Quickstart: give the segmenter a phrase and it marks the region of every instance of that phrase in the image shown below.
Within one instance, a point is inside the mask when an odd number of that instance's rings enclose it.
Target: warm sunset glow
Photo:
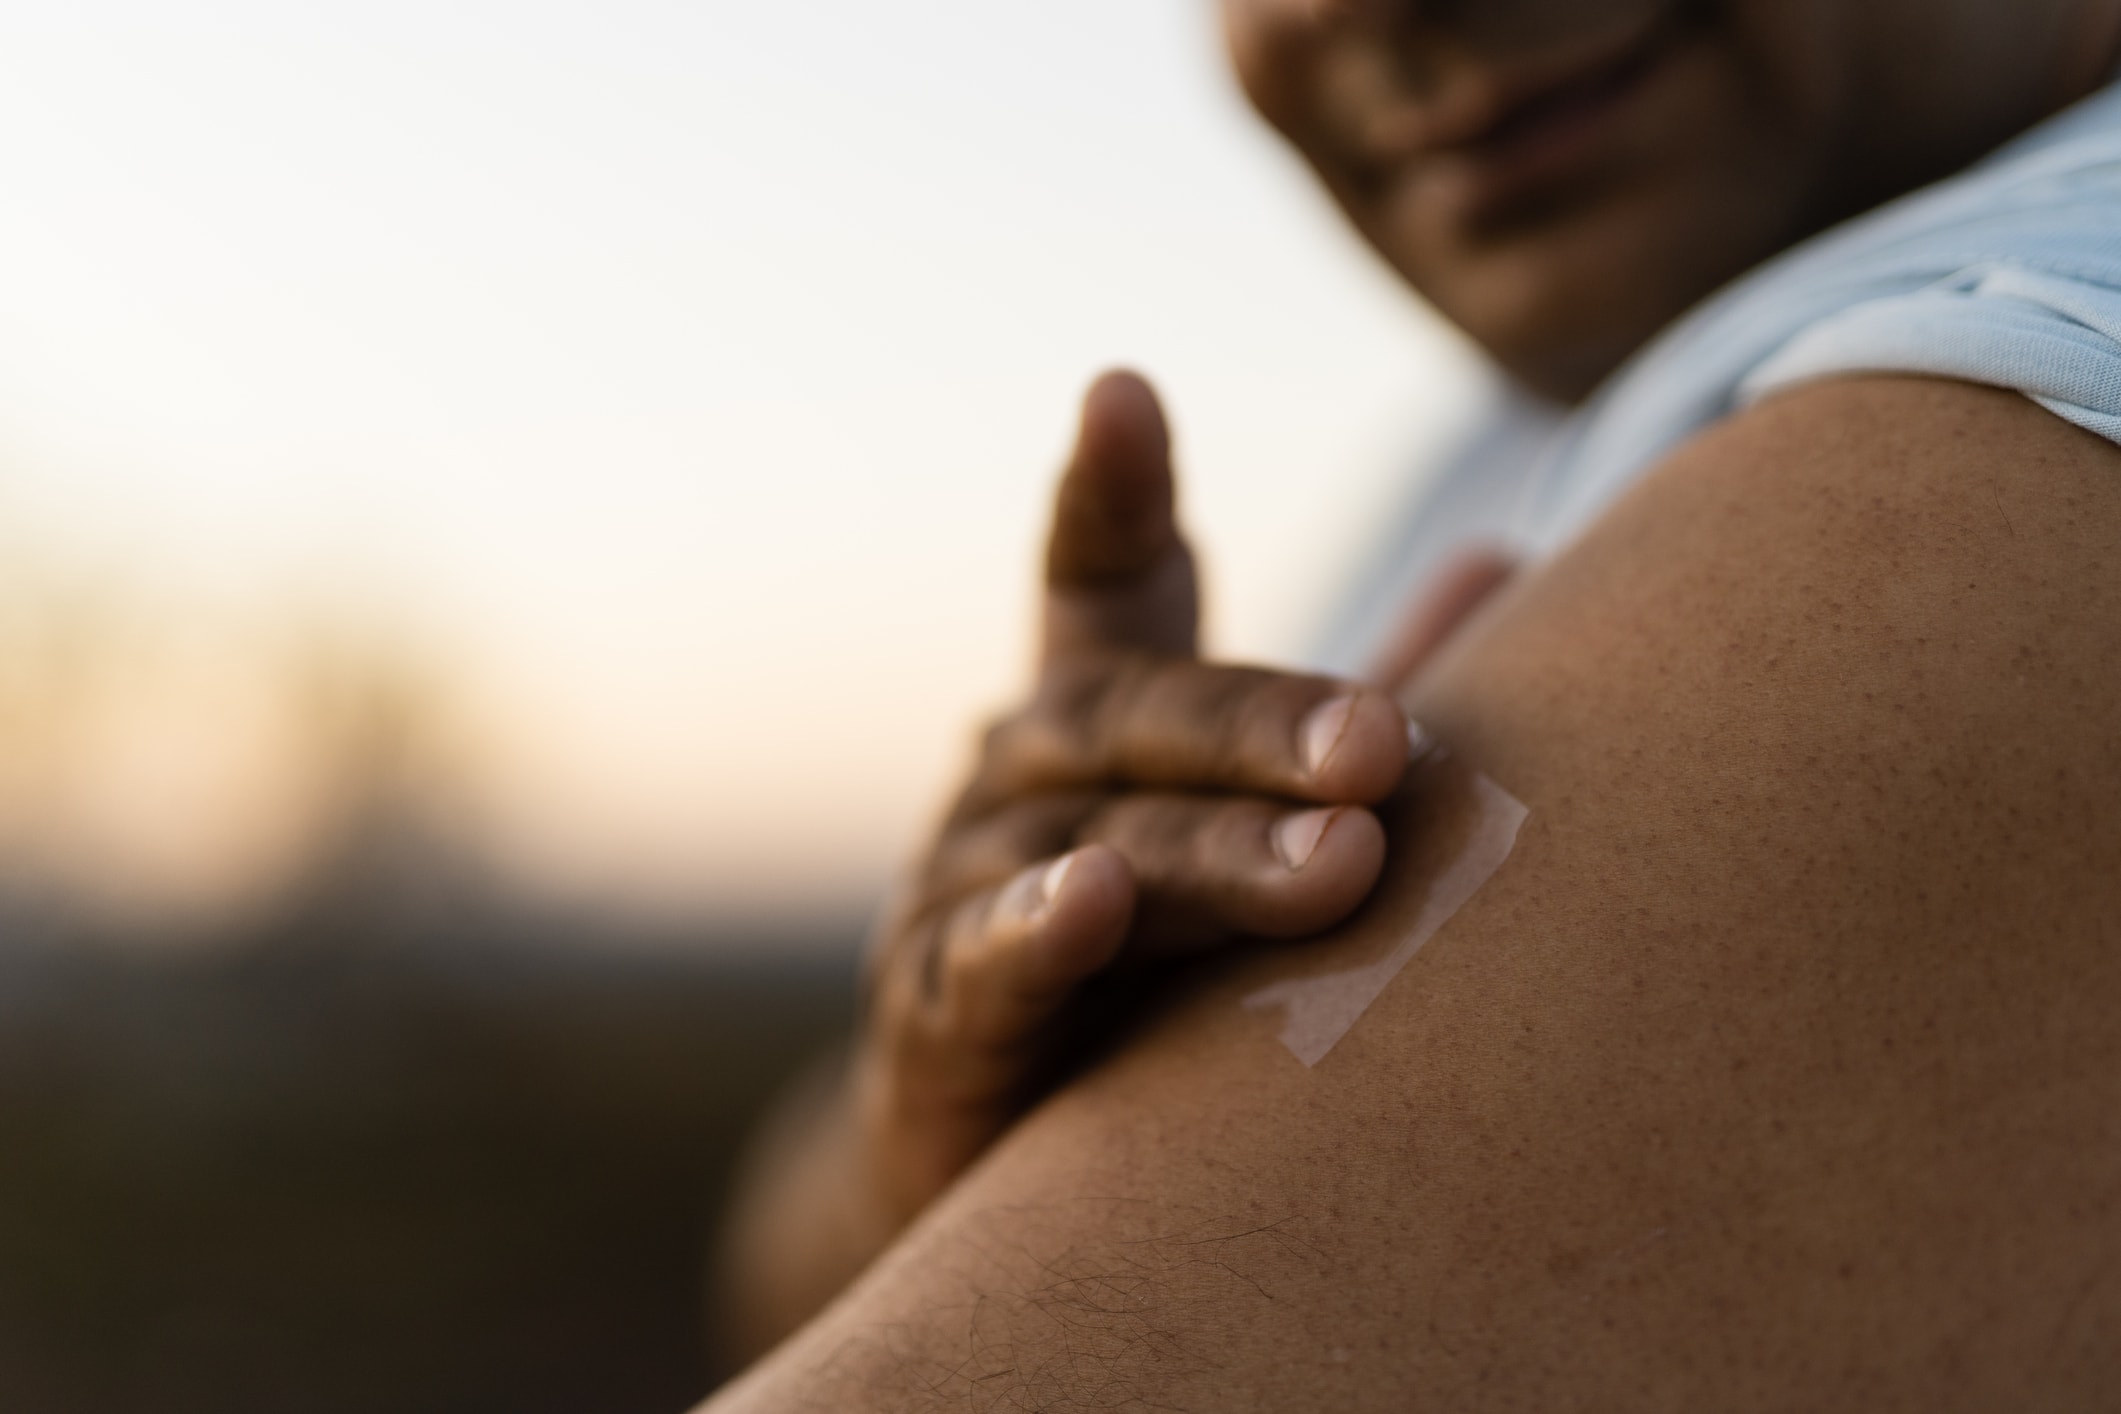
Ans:
[[[674,910],[816,906],[873,891],[956,772],[967,723],[1005,700],[1022,665],[1043,499],[1085,380],[1114,361],[1144,368],[1168,393],[1213,588],[1217,646],[1251,656],[1294,652],[1374,514],[1481,390],[1465,356],[1360,250],[1234,94],[1207,6],[1194,0],[768,5],[409,3],[279,6],[247,0],[81,0],[0,20],[0,538],[0,595],[0,839],[20,868],[137,910],[238,904],[305,867],[364,791],[412,801],[532,891]]]

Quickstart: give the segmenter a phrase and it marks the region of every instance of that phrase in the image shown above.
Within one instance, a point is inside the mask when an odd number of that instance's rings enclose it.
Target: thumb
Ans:
[[[1076,447],[1059,483],[1047,550],[1043,661],[1102,648],[1124,647],[1187,655],[1197,651],[1198,591],[1193,559],[1177,528],[1169,433],[1158,401],[1146,381],[1131,372],[1113,371],[1096,380],[1085,395]]]

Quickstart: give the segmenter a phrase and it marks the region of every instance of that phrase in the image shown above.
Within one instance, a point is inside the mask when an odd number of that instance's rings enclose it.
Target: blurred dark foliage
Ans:
[[[710,1347],[706,1260],[729,1165],[746,1124],[771,1091],[848,1020],[855,926],[850,920],[658,927],[528,908],[430,858],[371,838],[267,916],[175,942],[85,922],[25,897],[0,904],[0,1410],[36,1414],[477,1411],[677,1414],[725,1375]]]

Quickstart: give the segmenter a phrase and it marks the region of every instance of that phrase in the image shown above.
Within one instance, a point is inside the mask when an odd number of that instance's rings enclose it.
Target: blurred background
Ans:
[[[1373,527],[1490,393],[1475,361],[1358,246],[1226,77],[1210,0],[816,0],[804,5],[525,0],[21,0],[0,6],[0,1149],[0,1409],[677,1411],[717,1379],[703,1274],[719,1188],[746,1118],[847,1016],[863,914],[962,770],[970,723],[1007,702],[1025,667],[1044,499],[1086,380],[1114,362],[1145,370],[1167,395],[1219,653],[1296,659]]]

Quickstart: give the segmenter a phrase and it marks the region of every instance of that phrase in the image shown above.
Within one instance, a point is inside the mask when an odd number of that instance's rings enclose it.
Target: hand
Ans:
[[[1096,974],[1245,937],[1296,937],[1322,930],[1351,912],[1373,885],[1384,858],[1383,830],[1366,806],[1390,794],[1407,765],[1409,724],[1391,698],[1376,689],[1326,678],[1204,663],[1196,659],[1197,587],[1192,557],[1176,529],[1167,432],[1153,393],[1133,375],[1109,374],[1086,397],[1078,446],[1060,484],[1048,552],[1042,652],[1030,704],[989,731],[973,778],[877,934],[865,1028],[854,1059],[852,1117],[884,1211],[903,1224],[948,1184],[1027,1106],[1089,1026],[1082,985]]]
[[[989,730],[975,774],[876,933],[866,1014],[852,1058],[790,1096],[756,1142],[732,1208],[723,1268],[731,1352],[749,1358],[796,1326],[839,1291],[1024,1110],[1098,1027],[1097,981],[1121,991],[1125,969],[1247,937],[1297,937],[1335,924],[1367,895],[1383,862],[1383,830],[1367,808],[1397,785],[1410,753],[1408,722],[1384,692],[1332,679],[1202,663],[1195,658],[1198,612],[1193,559],[1176,530],[1167,432],[1153,394],[1137,377],[1104,377],[1087,395],[1078,445],[1059,487],[1049,548],[1039,671],[1028,706]],[[1386,655],[1397,683],[1507,574],[1492,555],[1454,570],[1422,601]]]

